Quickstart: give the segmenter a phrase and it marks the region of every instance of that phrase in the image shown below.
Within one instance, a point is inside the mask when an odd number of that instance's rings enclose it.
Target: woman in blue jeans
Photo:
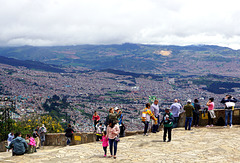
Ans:
[[[110,121],[108,126],[107,127],[107,136],[109,140],[109,144],[110,152],[111,156],[109,157],[113,157],[113,146],[114,148],[114,159],[116,159],[117,147],[118,140],[118,136],[120,132],[119,126],[116,124],[112,122],[114,121]]]

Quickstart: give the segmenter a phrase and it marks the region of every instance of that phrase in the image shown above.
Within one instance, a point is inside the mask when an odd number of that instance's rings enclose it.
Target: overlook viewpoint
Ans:
[[[16,156],[12,157],[11,154],[6,152],[0,153],[0,162],[20,162],[24,163],[29,162],[41,162],[45,163],[49,162],[53,163],[58,162],[106,162],[168,162],[239,162],[240,158],[240,148],[239,144],[240,126],[235,125],[232,129],[215,126],[211,128],[206,128],[202,127],[198,128],[194,128],[190,131],[185,131],[184,128],[178,128],[173,130],[172,141],[169,143],[162,141],[163,132],[161,131],[156,134],[151,133],[149,136],[137,135],[122,138],[118,145],[117,159],[107,158],[103,158],[103,151],[101,142],[97,142],[65,147],[46,147],[33,154],[27,154],[23,156]],[[109,148],[108,150],[108,156],[109,154]]]

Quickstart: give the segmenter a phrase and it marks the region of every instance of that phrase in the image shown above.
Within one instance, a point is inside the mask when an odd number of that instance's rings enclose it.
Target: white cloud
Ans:
[[[194,44],[211,44],[231,47],[232,48],[240,49],[240,21],[239,17],[240,13],[240,1],[236,0],[173,0],[169,1],[165,0],[20,0],[0,0],[0,46],[27,45],[43,46],[60,45],[93,44],[108,44],[129,42],[138,43],[165,44],[185,45]]]

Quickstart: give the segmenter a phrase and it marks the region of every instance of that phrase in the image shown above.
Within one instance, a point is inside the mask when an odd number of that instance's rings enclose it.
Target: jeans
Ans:
[[[225,126],[227,126],[228,122],[227,124],[228,120],[228,116],[229,118],[230,123],[229,124],[231,127],[232,123],[232,117],[233,111],[231,110],[225,110]]]
[[[114,157],[116,155],[117,151],[117,141],[116,143],[115,139],[109,139],[109,143],[110,153],[112,155],[113,144],[114,146]]]
[[[168,140],[171,141],[171,135],[172,127],[164,127],[164,131],[163,140],[166,141],[166,136],[168,132]]]
[[[199,123],[199,114],[197,113],[193,113],[193,125],[198,125]]]
[[[154,132],[154,133],[158,131],[158,129],[160,122],[159,117],[160,116],[156,117],[157,119],[157,123],[159,124],[155,125],[155,123],[152,127],[152,132]]]
[[[191,125],[193,118],[191,117],[186,117],[185,126],[185,130],[187,130],[187,126],[188,126],[188,130],[191,130]]]
[[[150,122],[146,121],[143,123],[145,124],[144,129],[144,134],[146,134],[148,130],[149,123]]]
[[[174,117],[173,124],[173,128],[177,128],[178,126],[179,117]]]

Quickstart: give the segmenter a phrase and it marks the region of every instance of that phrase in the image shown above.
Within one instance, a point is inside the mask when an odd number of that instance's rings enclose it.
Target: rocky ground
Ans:
[[[25,163],[32,162],[41,162],[45,163],[50,162],[54,163],[59,162],[69,162],[73,163],[78,162],[97,162],[95,163],[104,162],[156,162],[169,162],[167,163],[176,162],[240,162],[240,126],[234,126],[232,129],[219,127],[207,128],[194,128],[190,131],[186,131],[182,128],[173,129],[172,142],[167,143],[162,141],[163,132],[161,131],[156,134],[151,134],[148,136],[138,135],[122,138],[118,145],[117,159],[109,158],[103,158],[103,150],[100,142],[64,147],[45,147],[36,153],[22,156],[16,156],[12,157],[11,154],[6,152],[0,153],[0,162],[21,162]]]

